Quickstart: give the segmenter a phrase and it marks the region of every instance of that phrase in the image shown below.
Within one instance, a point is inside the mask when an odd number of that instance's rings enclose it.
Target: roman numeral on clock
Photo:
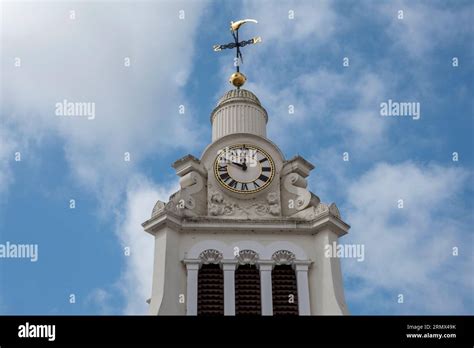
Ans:
[[[269,177],[263,174],[261,174],[254,182],[253,180],[254,188],[255,189],[256,189],[260,187],[261,186],[258,182],[259,180],[263,182],[264,185],[267,181],[268,181]]]
[[[233,192],[250,194],[260,191],[269,185],[274,176],[275,167],[272,159],[265,151],[253,146],[242,145],[232,145],[225,149],[226,152],[221,151],[215,161],[214,173],[217,180],[222,186]]]
[[[231,179],[230,175],[226,172],[223,173],[219,175],[221,179],[225,182],[230,179]]]
[[[238,182],[232,179],[229,183],[228,185],[233,188],[237,188]]]

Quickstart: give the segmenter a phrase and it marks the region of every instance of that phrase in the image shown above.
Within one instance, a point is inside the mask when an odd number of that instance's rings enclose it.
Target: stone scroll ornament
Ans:
[[[312,220],[323,214],[328,213],[340,219],[340,213],[336,205],[333,203],[329,205],[322,203],[319,198],[307,189],[307,181],[297,173],[291,173],[284,177],[283,183],[284,189],[291,194],[294,195],[294,212],[291,216],[296,218],[300,218],[304,220]]]
[[[179,181],[181,188],[181,198],[184,199],[186,208],[191,210],[195,209],[196,205],[195,198],[194,200],[193,195],[199,192],[203,189],[204,185],[203,179],[202,179],[201,175],[196,172],[191,172],[181,177]]]
[[[181,189],[170,198],[171,204],[169,208],[180,215],[188,217],[193,217],[201,215],[205,215],[201,208],[206,205],[201,203],[206,201],[204,186],[205,186],[203,177],[197,171],[193,171],[180,178],[179,182]]]
[[[312,193],[307,189],[307,181],[300,175],[296,173],[289,173],[284,179],[283,184],[285,189],[292,194],[296,195],[294,202],[294,207],[297,211],[301,211],[311,206],[316,206],[320,203],[319,198]]]

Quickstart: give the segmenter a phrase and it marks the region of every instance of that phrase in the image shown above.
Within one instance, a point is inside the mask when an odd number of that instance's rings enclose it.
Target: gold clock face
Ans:
[[[217,181],[225,188],[233,192],[247,194],[255,193],[264,189],[272,182],[275,174],[275,166],[273,160],[267,152],[253,145],[241,144],[236,144],[225,148],[219,151],[214,164],[214,171]]]

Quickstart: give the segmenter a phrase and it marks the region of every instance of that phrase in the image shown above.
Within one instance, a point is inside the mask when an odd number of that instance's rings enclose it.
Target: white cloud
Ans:
[[[252,28],[250,23],[242,32],[250,37],[254,33],[262,36],[262,44],[249,52],[241,69],[250,78],[245,88],[252,91],[258,96],[269,113],[268,134],[283,147],[290,145],[295,141],[293,134],[297,132],[301,141],[312,141],[319,138],[319,126],[324,127],[324,136],[333,136],[337,143],[345,145],[355,151],[364,151],[375,145],[380,145],[387,131],[387,122],[378,115],[380,102],[386,100],[387,93],[395,84],[390,66],[386,66],[384,71],[376,71],[381,66],[361,65],[358,51],[350,44],[339,48],[339,36],[351,30],[346,14],[336,11],[335,4],[326,1],[310,2],[287,2],[283,1],[274,3],[249,1],[244,3],[242,13],[246,15],[251,13],[260,23]],[[342,56],[350,51],[353,61],[350,68],[342,68]],[[331,66],[325,61],[329,57],[334,58],[335,51],[342,55]],[[294,10],[295,18],[291,20],[287,17],[290,10]],[[287,108],[293,104],[295,113],[290,115]],[[224,67],[229,67],[228,60],[223,60]]]
[[[0,194],[2,198],[0,201],[3,200],[3,195],[6,195],[9,186],[13,181],[10,164],[14,159],[14,155],[16,146],[16,142],[12,139],[9,136],[5,129],[0,128]]]
[[[384,100],[388,83],[383,81],[380,77],[372,73],[367,73],[351,83],[346,87],[355,91],[356,98],[357,102],[354,108],[350,110],[344,110],[335,116],[341,121],[337,122],[349,133],[345,143],[355,149],[367,150],[372,146],[381,143],[387,130],[388,126],[387,121],[380,116],[380,102]]]
[[[279,45],[284,45],[295,40],[300,40],[307,39],[321,42],[330,37],[337,28],[335,20],[336,15],[329,1],[301,1],[297,2],[289,1],[250,1],[244,1],[242,12],[253,18],[258,19],[258,35],[262,36],[268,46]],[[291,14],[294,18],[289,18]],[[253,24],[247,24],[248,27]]]
[[[275,3],[247,1],[241,11],[243,16],[254,17],[260,21],[258,25],[249,25],[243,29],[243,36],[261,35],[263,40],[258,47],[244,48],[245,63],[241,69],[250,80],[245,87],[255,92],[269,112],[269,135],[283,147],[290,145],[295,141],[292,135],[297,131],[302,142],[319,138],[319,126],[324,129],[324,136],[334,136],[334,141],[354,151],[372,153],[371,148],[377,146],[382,152],[387,143],[390,121],[380,116],[380,103],[388,99],[400,97],[419,100],[424,96],[429,97],[433,92],[432,77],[423,73],[425,66],[416,65],[412,70],[409,85],[397,65],[393,63],[394,57],[407,56],[428,61],[436,49],[447,47],[454,42],[458,42],[470,32],[469,12],[467,7],[447,8],[433,4],[402,1],[377,4],[362,2],[355,7],[356,19],[330,2],[302,2],[280,1]],[[388,39],[380,49],[375,60],[370,50],[361,50],[359,41],[347,42],[347,37],[355,30],[376,30],[380,27],[385,33],[376,36]],[[347,55],[351,59],[349,68],[342,68],[342,57]],[[296,112],[292,115],[288,114],[289,104],[294,105]],[[288,19],[289,10],[295,10],[295,20]],[[397,19],[398,10],[404,10],[404,20]],[[231,68],[228,60],[223,60],[224,67]],[[429,101],[434,105],[440,97]]]
[[[77,20],[68,20],[69,3],[3,3],[2,44],[2,82],[2,102],[0,135],[0,194],[12,179],[10,165],[2,160],[13,158],[13,151],[28,151],[45,137],[59,137],[64,143],[64,149],[73,177],[81,184],[96,193],[103,203],[119,206],[124,191],[127,197],[124,209],[118,214],[117,233],[123,246],[130,246],[132,251],[119,284],[127,298],[126,313],[145,313],[151,289],[153,238],[142,231],[140,224],[148,218],[157,199],[167,200],[174,188],[158,187],[138,173],[137,164],[151,154],[178,148],[192,148],[201,141],[195,115],[180,116],[177,112],[179,104],[189,105],[181,90],[191,72],[186,68],[192,65],[194,36],[206,2],[188,2],[133,3],[74,3]],[[472,280],[458,274],[465,274],[467,261],[459,256],[461,268],[452,273],[435,273],[450,259],[445,252],[454,243],[465,245],[462,222],[448,219],[443,211],[460,191],[466,177],[462,171],[434,166],[422,167],[410,163],[399,165],[378,164],[350,187],[350,214],[344,216],[352,225],[351,238],[365,242],[367,255],[365,263],[347,264],[346,272],[363,280],[364,287],[355,291],[365,303],[379,288],[397,293],[399,284],[420,299],[424,290],[433,306],[424,301],[414,304],[411,311],[462,312],[462,297],[448,296],[458,291],[443,281],[452,282],[461,289],[472,289]],[[374,122],[380,99],[390,81],[381,80],[391,72],[383,70],[376,74],[369,70],[348,77],[342,73],[330,71],[318,64],[314,72],[299,71],[290,78],[279,67],[285,66],[285,59],[302,51],[331,43],[346,18],[339,17],[328,2],[253,2],[245,2],[242,12],[259,20],[258,26],[248,24],[242,33],[262,36],[264,42],[245,58],[244,74],[249,72],[249,88],[255,92],[269,112],[271,133],[280,145],[294,140],[294,134],[314,136],[313,130],[301,127],[309,118],[318,117],[325,132],[335,131],[345,133],[345,145],[366,148],[380,141],[386,134],[386,124]],[[394,39],[394,47],[401,47],[418,56],[434,48],[432,37],[451,38],[441,30],[456,20],[451,13],[427,12],[424,7],[415,11],[407,10],[404,24],[395,21],[396,4],[380,8],[383,15],[394,16],[386,30]],[[54,103],[64,99],[96,102],[96,120],[62,119],[54,115]],[[355,103],[348,108],[349,113],[333,113],[330,105],[349,92],[354,93]],[[399,195],[406,197],[403,215],[392,205]],[[291,119],[287,112],[288,104],[295,104],[297,112]],[[387,311],[406,311],[404,307],[386,304]],[[22,57],[22,68],[12,68],[14,57]],[[98,303],[107,302],[107,296],[99,291],[95,297]],[[178,21],[177,10],[186,9],[186,21]],[[131,151],[132,163],[123,163],[124,151]],[[131,57],[132,66],[126,70],[123,66],[123,57]],[[329,148],[326,156],[342,156],[337,149]],[[349,185],[348,180],[340,173],[336,181]],[[288,10],[295,10],[295,21],[288,20]],[[297,125],[297,132],[288,130],[293,125]],[[431,21],[436,16],[441,22]]]
[[[101,288],[96,288],[88,294],[85,300],[86,305],[90,304],[94,306],[99,309],[99,314],[110,314],[114,312],[110,304],[111,294],[107,291]]]
[[[323,202],[341,202],[346,199],[345,193],[352,182],[349,172],[352,164],[351,154],[349,154],[349,161],[343,161],[343,151],[339,151],[334,147],[319,150],[315,155],[309,158],[309,161],[315,165],[315,168],[309,177],[309,186],[310,190],[318,195]]]
[[[354,75],[348,75],[341,72],[332,72],[321,67],[313,72],[302,73],[283,86],[271,83],[261,83],[249,82],[247,88],[255,93],[269,113],[268,131],[273,140],[284,146],[295,141],[293,134],[297,131],[301,140],[312,141],[320,137],[320,129],[324,129],[323,137],[333,136],[337,143],[353,151],[364,151],[376,145],[383,146],[389,123],[386,118],[380,116],[380,103],[386,99],[387,91],[391,84],[370,71],[362,71]],[[289,105],[294,105],[294,114],[289,114],[288,109]],[[270,81],[276,77],[269,77]]]
[[[377,8],[378,13],[385,18],[385,22],[388,22],[386,32],[393,41],[393,50],[402,50],[411,57],[417,59],[428,59],[430,54],[441,45],[446,46],[456,39],[463,35],[469,35],[472,21],[472,3],[466,7],[446,6],[440,6],[430,3],[406,1],[395,1],[385,2]],[[403,11],[403,19],[398,19],[399,11]]]
[[[104,202],[117,202],[127,183],[126,177],[134,171],[141,160],[154,153],[162,154],[173,149],[189,149],[201,143],[201,129],[182,89],[188,77],[194,51],[193,40],[205,3],[189,2],[132,3],[123,2],[105,3],[101,2],[75,3],[76,20],[69,19],[70,4],[61,2],[45,3],[6,3],[2,5],[4,13],[2,27],[2,117],[12,138],[23,139],[26,144],[43,137],[59,137],[64,143],[64,150],[74,179],[85,187],[99,193]],[[55,103],[65,100],[77,102],[95,102],[97,115],[94,120],[55,116]],[[186,10],[186,20],[180,20],[177,13],[181,8]],[[123,163],[124,152],[131,152],[131,162]],[[178,114],[178,107],[182,104],[187,106],[185,115]],[[130,57],[132,65],[128,68],[124,67],[124,57]],[[21,67],[14,67],[15,57],[21,58]],[[12,157],[10,146],[5,151]]]
[[[146,313],[146,300],[151,294],[153,239],[141,229],[141,223],[148,218],[157,199],[167,200],[170,192],[154,185],[140,174],[140,163],[152,155],[161,156],[172,150],[193,148],[202,143],[202,130],[182,89],[191,71],[196,31],[207,2],[177,1],[173,2],[86,2],[70,4],[64,2],[40,3],[2,3],[2,99],[0,133],[0,192],[4,192],[12,178],[11,164],[2,160],[13,158],[14,151],[31,152],[37,150],[45,138],[60,139],[73,181],[95,195],[102,206],[98,213],[110,218],[111,212],[117,215],[117,234],[123,246],[131,246],[131,256],[126,259],[123,275],[118,285],[125,295],[127,313]],[[55,103],[65,100],[76,102],[95,102],[96,119],[64,118],[55,115]],[[106,285],[93,291],[88,300],[102,312],[110,310],[109,303],[115,289]],[[186,115],[180,115],[177,108],[182,104],[186,106]],[[185,20],[178,19],[178,10],[185,10]],[[130,152],[131,162],[124,162],[124,152]],[[126,56],[131,59],[131,67],[123,67]],[[21,67],[14,67],[15,57],[21,58]],[[76,20],[69,19],[71,9],[75,10]],[[127,199],[124,207],[121,203],[124,193]]]
[[[352,183],[348,191],[348,202],[344,218],[352,225],[349,236],[340,241],[344,243],[363,243],[365,247],[365,262],[350,260],[344,260],[344,273],[348,279],[355,279],[359,282],[350,287],[346,287],[349,300],[355,303],[363,303],[366,313],[408,313],[457,314],[465,312],[466,303],[472,300],[474,274],[472,270],[472,239],[466,219],[468,208],[464,206],[459,196],[469,181],[467,173],[460,168],[435,165],[421,166],[409,162],[393,165],[382,163],[378,164]],[[397,296],[400,292],[405,298],[405,304],[401,305],[397,303]],[[453,247],[459,247],[460,256],[453,256]],[[404,209],[398,209],[398,199],[403,199]]]
[[[168,186],[159,186],[155,185],[142,176],[136,176],[131,181],[127,190],[127,196],[124,214],[117,229],[117,233],[120,239],[122,247],[130,247],[130,256],[126,256],[126,262],[125,269],[118,283],[126,298],[125,314],[146,314],[148,309],[147,305],[145,302],[151,295],[151,287],[153,271],[153,262],[154,240],[152,236],[144,232],[141,226],[142,223],[151,217],[151,211],[158,199],[162,201],[167,202],[170,195],[179,189],[177,182]]]

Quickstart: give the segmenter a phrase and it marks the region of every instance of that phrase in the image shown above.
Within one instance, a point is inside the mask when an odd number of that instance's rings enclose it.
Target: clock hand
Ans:
[[[232,162],[231,160],[231,164],[237,165],[237,166],[242,167],[245,165],[237,162]]]
[[[247,168],[245,161],[244,163],[232,162],[231,160],[231,163],[240,167],[245,171]]]

